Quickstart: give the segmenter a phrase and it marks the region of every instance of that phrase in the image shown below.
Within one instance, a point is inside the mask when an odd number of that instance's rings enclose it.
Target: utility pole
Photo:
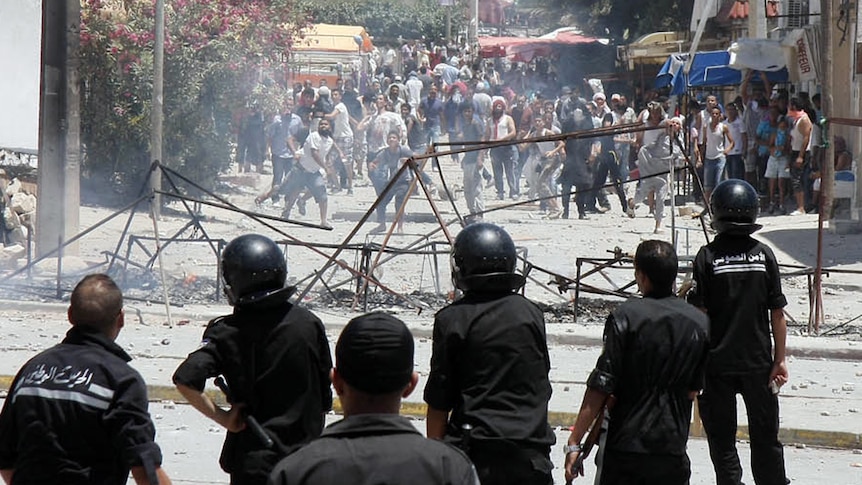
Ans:
[[[156,0],[155,18],[154,65],[152,102],[151,121],[151,163],[164,163],[162,146],[163,132],[163,84],[164,62],[165,26],[164,11],[164,0]],[[160,218],[161,198],[156,191],[161,190],[161,168],[151,171],[150,178],[150,187],[153,192],[152,207],[151,215],[156,219]]]
[[[809,331],[813,328],[814,334],[819,334],[820,326],[823,320],[822,277],[823,261],[823,232],[824,220],[831,217],[832,211],[834,180],[834,149],[830,126],[827,122],[822,133],[822,141],[826,147],[821,163],[821,188],[819,206],[816,264],[814,278],[814,288],[815,296],[814,314],[809,316]],[[834,69],[833,58],[834,48],[833,44],[832,11],[832,0],[824,0],[821,5],[821,23],[822,41],[825,48],[821,56],[822,89],[821,96],[821,108],[827,120],[834,114],[833,85]],[[813,123],[820,120],[812,120]]]
[[[453,7],[450,3],[445,7],[446,11],[446,37],[447,43],[451,41],[451,11]]]
[[[833,13],[832,0],[823,0],[822,5],[821,19],[823,19],[821,27],[823,42],[826,48],[825,55],[821,56],[822,85],[821,102],[821,109],[827,119],[833,116],[834,110],[833,88],[834,78],[834,64],[833,60],[834,48]],[[822,165],[821,178],[821,195],[823,204],[821,213],[830,218],[833,199],[834,179],[834,148],[831,130],[827,122],[821,142],[826,146]]]
[[[80,195],[80,137],[79,91],[77,70],[78,66],[77,54],[79,42],[80,6],[78,1],[64,2],[44,0],[42,4],[42,26],[41,59],[38,164],[39,201],[37,208],[35,239],[37,256],[56,249],[59,241],[68,239],[78,232]],[[72,244],[63,249],[64,254],[77,254],[78,245]]]
[[[66,64],[65,68],[66,78],[66,125],[63,204],[64,218],[64,240],[70,239],[79,232],[80,198],[80,172],[81,158],[80,125],[80,84],[78,71],[80,64],[80,2],[76,1],[64,2],[68,19],[72,19],[66,25]],[[62,253],[77,255],[79,250],[79,244],[75,242],[65,247]]]
[[[470,3],[471,12],[470,13],[470,19],[469,38],[473,45],[478,51],[478,27],[479,19],[478,0],[471,0]],[[474,58],[478,58],[478,54],[474,54]]]

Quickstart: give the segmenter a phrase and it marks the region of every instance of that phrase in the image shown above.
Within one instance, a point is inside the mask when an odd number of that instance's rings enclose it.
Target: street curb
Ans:
[[[862,449],[862,434],[849,432],[781,428],[779,432],[779,439],[786,446],[808,446],[845,449]],[[162,402],[169,401],[182,404],[188,404],[182,396],[173,386],[147,386],[148,395],[150,402]],[[577,417],[576,413],[549,411],[548,416],[549,423],[552,427],[568,428],[573,425]],[[423,403],[409,402],[401,402],[401,414],[416,419],[425,419],[427,406]],[[690,436],[694,438],[706,438],[700,423],[692,423]],[[0,375],[0,391],[8,391],[14,376]],[[751,440],[747,426],[739,426],[736,439],[743,440]],[[207,391],[208,395],[220,405],[225,405],[224,395],[217,391]],[[339,400],[335,398],[333,404],[333,410],[336,414],[340,414],[342,410]]]
[[[858,362],[862,362],[862,346],[851,348],[820,348],[794,347],[791,343],[786,350],[789,357],[808,359],[826,359]],[[573,332],[569,324],[562,324],[568,328],[553,328],[559,324],[550,323],[546,325],[546,340],[549,345],[566,345],[580,347],[601,347],[603,343],[600,337]],[[174,320],[186,319],[207,320],[229,313],[231,307],[214,305],[215,306],[181,307],[172,307],[171,313]],[[65,314],[68,308],[68,302],[43,302],[0,300],[4,310],[32,312],[40,311]],[[164,311],[161,305],[150,305],[139,302],[127,302],[127,317],[131,312],[164,317]],[[325,329],[329,332],[340,333],[351,317],[343,317],[333,321],[326,322],[328,315],[318,315],[324,322]],[[408,317],[407,325],[416,339],[432,339],[433,329],[429,326],[419,327],[411,324]]]

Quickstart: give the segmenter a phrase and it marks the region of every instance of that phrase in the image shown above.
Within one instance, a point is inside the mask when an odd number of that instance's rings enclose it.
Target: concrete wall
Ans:
[[[36,150],[38,146],[39,83],[41,38],[41,0],[0,0],[0,65],[3,69],[0,73],[0,147],[21,148]]]

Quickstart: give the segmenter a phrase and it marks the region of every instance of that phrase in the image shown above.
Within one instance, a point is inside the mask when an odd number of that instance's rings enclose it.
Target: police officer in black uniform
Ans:
[[[705,310],[710,319],[710,351],[703,394],[698,398],[700,412],[707,438],[718,485],[741,485],[742,471],[735,444],[737,428],[736,394],[741,394],[745,402],[751,440],[751,467],[755,483],[759,485],[784,485],[786,481],[782,444],[778,439],[779,424],[778,389],[789,379],[785,360],[786,322],[783,310],[787,300],[782,292],[778,264],[771,249],[749,235],[762,227],[755,223],[760,203],[755,189],[745,181],[732,179],[718,184],[711,195],[713,228],[719,233],[713,241],[699,250],[694,263],[694,285],[689,295],[689,302]]]
[[[127,484],[130,469],[136,484],[171,484],[161,467],[162,457],[160,449],[154,441],[155,428],[149,414],[146,385],[138,372],[127,364],[132,358],[114,342],[124,325],[123,298],[120,290],[111,278],[102,273],[85,276],[77,285],[71,296],[68,318],[72,326],[61,343],[39,354],[25,364],[13,381],[0,418],[0,474],[6,483],[48,484]]]
[[[673,289],[678,270],[678,258],[672,245],[664,241],[650,240],[640,243],[635,254],[635,280],[644,298],[628,300],[610,313],[605,324],[603,351],[587,381],[587,387],[579,413],[566,447],[566,483],[584,472],[572,468],[582,451],[582,440],[610,397],[614,396],[613,405],[609,405],[609,421],[600,476],[597,483],[601,485],[655,484],[668,485],[688,485],[690,475],[690,464],[686,451],[693,400],[702,386],[708,347],[708,317],[675,295]]]
[[[516,251],[512,238],[501,228],[490,223],[477,223],[465,227],[455,239],[452,255],[452,272],[454,285],[465,292],[463,297],[437,313],[434,324],[431,369],[424,395],[427,405],[427,434],[429,438],[442,438],[461,446],[474,462],[481,482],[486,485],[525,484],[552,484],[550,453],[555,437],[548,423],[547,413],[551,390],[548,374],[550,367],[543,313],[536,305],[515,291],[525,284],[525,276],[515,273]]]
[[[293,446],[305,443],[317,437],[323,429],[325,413],[331,409],[332,399],[328,376],[331,366],[329,347],[322,322],[312,313],[287,301],[295,287],[284,287],[287,271],[283,253],[273,241],[261,235],[250,234],[237,237],[226,246],[222,256],[222,273],[227,297],[234,310],[232,314],[214,319],[207,325],[200,347],[189,355],[172,376],[178,389],[194,408],[228,430],[220,459],[221,468],[230,474],[232,485],[265,484],[273,467]],[[223,375],[229,389],[233,405],[227,410],[220,408],[204,392],[206,379]]]
[[[281,461],[271,476],[270,485],[302,484],[307,485],[328,485],[342,483],[358,485],[397,484],[424,485],[477,485],[476,472],[466,455],[455,447],[422,437],[410,420],[399,416],[401,399],[408,396],[416,387],[419,375],[413,371],[414,357],[414,341],[411,333],[401,320],[384,313],[371,313],[352,319],[343,330],[335,349],[336,366],[330,375],[344,411],[344,419],[328,426],[320,437]]]

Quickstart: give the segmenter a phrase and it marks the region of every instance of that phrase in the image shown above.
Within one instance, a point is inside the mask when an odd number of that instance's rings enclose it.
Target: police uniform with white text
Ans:
[[[94,328],[75,322],[61,343],[35,356],[22,367],[13,381],[0,418],[0,470],[13,470],[12,483],[43,484],[127,484],[130,469],[140,467],[149,483],[158,483],[157,472],[162,462],[160,447],[154,442],[155,428],[149,414],[146,384],[138,372],[127,364],[132,358],[106,334]],[[119,294],[114,282],[104,275],[89,275],[79,286],[92,278],[102,278]]]
[[[786,327],[782,310],[787,302],[782,292],[778,264],[771,249],[749,235],[762,227],[755,223],[759,203],[756,191],[747,182],[733,179],[720,183],[712,193],[713,226],[719,233],[713,241],[699,250],[694,263],[694,286],[688,297],[689,302],[706,310],[710,320],[710,347],[703,393],[697,400],[707,436],[718,485],[738,485],[742,483],[742,470],[736,450],[737,415],[735,394],[741,394],[745,402],[751,437],[751,464],[755,483],[759,485],[784,485],[786,481],[782,443],[778,440],[779,424],[778,397],[770,388],[775,365],[782,365]],[[774,350],[781,352],[780,363],[775,362]],[[773,350],[773,337],[777,343]]]

